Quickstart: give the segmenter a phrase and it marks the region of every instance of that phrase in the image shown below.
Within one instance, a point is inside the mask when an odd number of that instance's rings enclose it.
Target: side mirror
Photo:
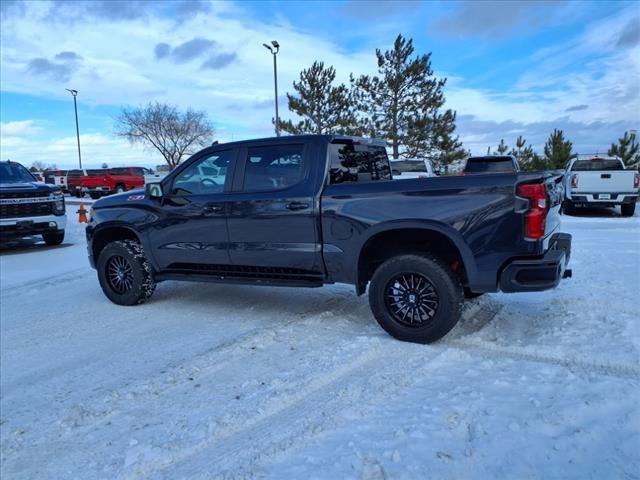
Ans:
[[[145,194],[148,198],[155,199],[159,199],[163,197],[163,193],[162,184],[159,182],[154,182],[152,183],[147,183],[145,186]]]

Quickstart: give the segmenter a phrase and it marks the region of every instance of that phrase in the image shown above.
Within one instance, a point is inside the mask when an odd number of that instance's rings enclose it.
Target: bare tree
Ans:
[[[178,165],[185,154],[192,153],[193,149],[203,147],[211,143],[215,131],[208,120],[205,112],[188,109],[184,112],[180,112],[177,107],[156,102],[143,107],[129,108],[124,108],[121,113],[116,119],[116,133],[120,136],[127,138],[132,144],[141,142],[145,147],[158,150],[172,170]]]
[[[32,166],[30,170],[31,171],[39,171],[52,170],[56,170],[57,168],[56,164],[48,164],[43,161],[37,160],[36,160],[32,162]]]

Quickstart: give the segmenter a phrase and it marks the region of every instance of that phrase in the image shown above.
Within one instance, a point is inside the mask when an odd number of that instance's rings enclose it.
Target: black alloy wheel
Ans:
[[[412,273],[403,273],[393,278],[388,282],[385,293],[385,302],[388,310],[396,321],[404,325],[411,327],[418,327],[422,326],[433,318],[437,311],[439,303],[439,297],[434,287],[429,278],[419,273],[410,272]]]
[[[123,256],[111,256],[107,264],[109,285],[117,294],[124,294],[131,290],[133,286],[134,279],[131,265]]]

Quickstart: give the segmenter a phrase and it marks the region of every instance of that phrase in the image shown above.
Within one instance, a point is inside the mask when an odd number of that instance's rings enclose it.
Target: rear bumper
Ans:
[[[610,206],[633,203],[637,201],[638,197],[638,193],[629,192],[621,193],[609,193],[605,194],[603,193],[571,192],[569,199],[573,204],[575,206]]]
[[[500,290],[507,293],[520,292],[541,291],[555,288],[562,278],[571,277],[571,271],[566,268],[570,259],[571,249],[571,235],[566,233],[559,233],[552,236],[549,248],[542,258],[513,260],[506,265],[500,276]]]

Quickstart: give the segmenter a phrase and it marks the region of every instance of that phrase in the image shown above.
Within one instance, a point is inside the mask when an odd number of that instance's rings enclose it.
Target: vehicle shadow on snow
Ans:
[[[611,218],[622,217],[619,208],[612,208],[576,208],[571,214],[563,213],[564,216],[575,217],[590,217]]]
[[[43,251],[59,249],[70,247],[74,245],[74,243],[68,242],[64,242],[63,244],[54,246],[47,246],[40,236],[34,236],[3,242],[0,243],[0,256],[4,256],[22,254],[37,251]]]

